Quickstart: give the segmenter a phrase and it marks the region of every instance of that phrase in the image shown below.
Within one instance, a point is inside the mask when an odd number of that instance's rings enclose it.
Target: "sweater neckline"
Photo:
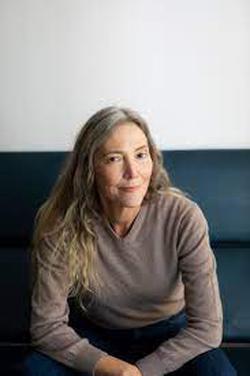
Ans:
[[[143,202],[141,206],[139,211],[132,223],[127,233],[123,236],[119,236],[112,227],[108,220],[100,216],[99,220],[102,224],[102,225],[109,234],[111,237],[113,239],[121,244],[133,241],[135,240],[136,236],[141,225],[143,221],[143,219],[145,215],[146,208],[148,204],[147,202]]]

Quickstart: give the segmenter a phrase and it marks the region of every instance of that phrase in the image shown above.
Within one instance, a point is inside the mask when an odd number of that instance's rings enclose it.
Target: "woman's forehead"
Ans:
[[[105,141],[101,146],[102,150],[106,150],[111,148],[128,147],[133,147],[137,148],[148,144],[146,135],[144,133],[138,125],[132,122],[129,122],[121,124],[115,126],[107,137]]]

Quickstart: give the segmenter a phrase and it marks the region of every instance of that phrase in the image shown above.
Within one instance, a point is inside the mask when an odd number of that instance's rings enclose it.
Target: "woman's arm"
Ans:
[[[178,256],[178,266],[182,275],[185,291],[186,310],[188,322],[187,327],[183,329],[174,337],[164,342],[152,353],[135,363],[139,368],[144,376],[159,376],[173,371],[179,368],[185,363],[200,354],[220,345],[222,338],[222,309],[218,286],[216,271],[216,262],[209,243],[208,228],[207,222],[201,210],[196,203],[192,206],[183,217],[180,224],[177,248]]]
[[[58,258],[51,266],[51,275],[48,268],[49,256],[52,252],[53,246],[47,239],[43,243],[41,248],[32,261],[31,269],[33,282],[31,301],[31,322],[30,329],[32,345],[39,351],[64,364],[77,370],[91,374],[97,361],[101,358],[108,355],[107,353],[90,344],[87,338],[81,338],[68,324],[69,307],[67,302],[68,292],[68,283],[66,262]]]

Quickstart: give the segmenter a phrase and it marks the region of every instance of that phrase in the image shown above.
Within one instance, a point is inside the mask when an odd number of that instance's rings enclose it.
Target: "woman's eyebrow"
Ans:
[[[107,152],[102,154],[102,157],[109,155],[109,154],[122,153],[125,151],[121,150],[115,149],[117,150],[111,150]],[[148,145],[144,145],[140,146],[134,150],[136,151],[146,148],[148,148]]]

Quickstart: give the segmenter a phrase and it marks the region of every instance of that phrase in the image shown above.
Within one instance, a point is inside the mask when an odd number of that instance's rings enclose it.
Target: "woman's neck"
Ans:
[[[128,232],[139,212],[141,207],[139,206],[140,207],[130,208],[120,208],[120,210],[116,208],[115,210],[111,210],[104,212],[104,216],[108,221],[115,232],[120,236],[125,236],[127,232]]]

